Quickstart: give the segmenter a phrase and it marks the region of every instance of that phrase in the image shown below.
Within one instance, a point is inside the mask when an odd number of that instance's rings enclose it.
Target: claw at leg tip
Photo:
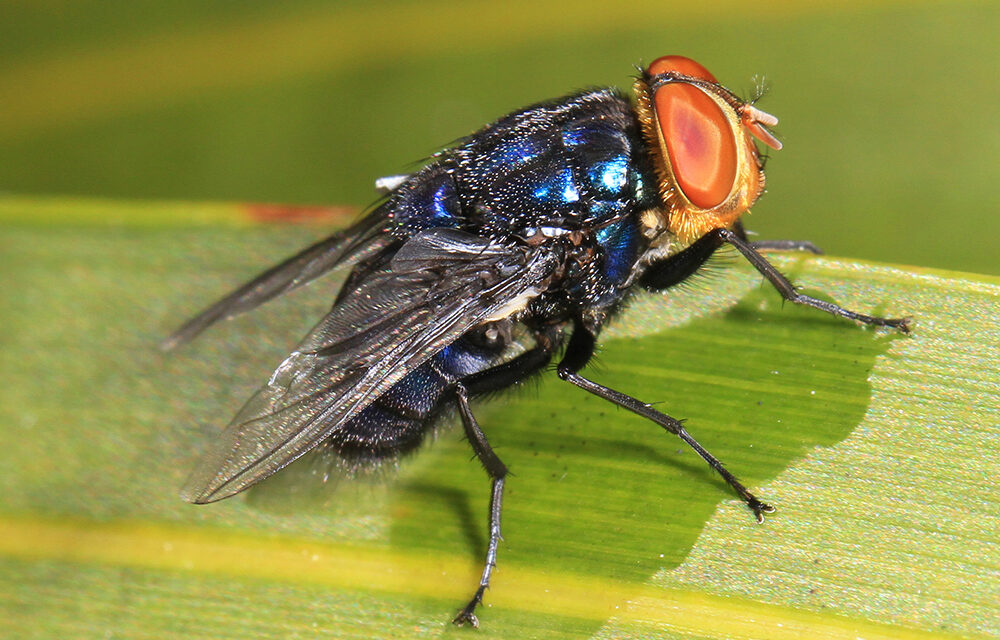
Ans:
[[[753,513],[758,524],[763,524],[765,521],[765,514],[771,514],[776,511],[775,507],[765,503],[759,502],[757,503],[748,505]]]
[[[452,621],[456,626],[463,626],[467,622],[474,628],[479,628],[479,623],[477,617],[473,614],[462,610]]]

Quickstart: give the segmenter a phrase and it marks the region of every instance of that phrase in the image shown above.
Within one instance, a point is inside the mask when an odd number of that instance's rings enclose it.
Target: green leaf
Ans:
[[[735,256],[684,289],[639,297],[602,338],[600,357],[588,375],[687,420],[688,430],[777,511],[761,527],[694,453],[656,427],[547,375],[475,409],[497,452],[511,468],[499,564],[476,638],[857,638],[997,637],[1000,633],[1000,521],[995,466],[1000,447],[1000,323],[997,319],[1000,279],[807,256],[775,256],[774,261],[804,289],[860,311],[916,318],[911,337],[874,330],[786,304]],[[330,303],[337,282],[324,281],[214,330],[178,352],[163,354],[155,346],[175,325],[249,276],[323,233],[319,228],[184,224],[187,205],[127,203],[109,207],[123,224],[92,225],[79,210],[100,211],[94,203],[66,201],[64,224],[32,224],[32,200],[0,202],[0,279],[5,285],[0,321],[0,616],[11,638],[208,637],[407,637],[465,633],[448,622],[475,586],[484,552],[488,481],[457,430],[447,421],[427,448],[377,479],[323,483],[325,460],[307,458],[244,496],[201,508],[181,502],[176,493],[197,454]],[[168,224],[143,223],[147,207],[161,220],[173,205],[177,216]]]

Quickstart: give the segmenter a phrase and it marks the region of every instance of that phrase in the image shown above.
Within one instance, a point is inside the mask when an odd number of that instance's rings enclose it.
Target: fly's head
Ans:
[[[727,228],[752,206],[764,190],[765,180],[762,159],[753,138],[776,150],[782,145],[765,127],[777,125],[777,118],[740,99],[721,85],[705,67],[684,56],[666,56],[655,60],[635,82],[636,110],[653,161],[663,212],[645,212],[642,222],[649,231],[666,230],[686,244],[716,228]]]

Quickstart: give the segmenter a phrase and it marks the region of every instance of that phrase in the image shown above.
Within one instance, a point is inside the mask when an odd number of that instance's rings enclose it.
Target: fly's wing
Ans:
[[[385,217],[377,210],[351,228],[320,241],[281,263],[269,269],[212,305],[186,323],[160,344],[162,349],[170,350],[191,340],[216,322],[233,317],[253,309],[272,299],[306,284],[343,264],[357,261],[378,252],[393,240],[387,235],[377,233]]]
[[[400,248],[387,269],[373,273],[343,298],[276,370],[266,385],[247,403],[226,429],[215,448],[202,460],[181,495],[196,504],[215,501],[235,494],[267,477],[316,446],[424,362],[471,329],[487,321],[510,316],[542,291],[557,265],[551,252],[504,246],[467,233],[445,229],[432,229],[416,235]]]

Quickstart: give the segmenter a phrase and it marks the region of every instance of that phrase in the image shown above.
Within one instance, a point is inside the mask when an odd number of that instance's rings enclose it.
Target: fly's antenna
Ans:
[[[746,104],[754,105],[771,91],[771,84],[764,75],[754,75],[751,79],[752,87],[749,93],[750,98],[746,100]]]

